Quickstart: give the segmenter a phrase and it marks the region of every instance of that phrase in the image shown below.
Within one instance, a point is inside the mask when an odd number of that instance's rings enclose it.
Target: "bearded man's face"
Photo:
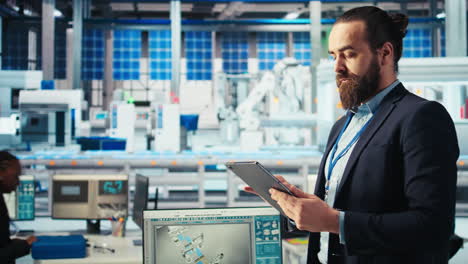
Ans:
[[[348,71],[346,72],[338,72],[336,75],[336,82],[339,92],[341,102],[344,109],[351,109],[356,108],[376,93],[378,89],[378,85],[380,78],[379,71],[380,73],[380,67],[375,56],[373,58],[369,66],[368,70],[363,76],[359,76]]]
[[[379,89],[379,85],[381,73],[377,53],[371,49],[366,34],[366,27],[364,21],[352,21],[348,22],[340,22],[334,25],[330,34],[329,41],[329,54],[334,58],[335,62],[334,70],[336,74],[336,81],[343,109],[351,109],[357,107],[376,94]]]

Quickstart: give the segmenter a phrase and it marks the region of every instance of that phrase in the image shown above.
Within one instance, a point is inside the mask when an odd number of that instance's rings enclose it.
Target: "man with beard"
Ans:
[[[0,262],[8,264],[15,263],[15,259],[29,254],[32,243],[36,241],[36,237],[32,236],[27,238],[26,240],[18,239],[10,239],[9,222],[9,218],[7,208],[4,201],[3,193],[9,193],[15,190],[19,183],[19,176],[21,172],[21,167],[18,159],[7,151],[0,151]]]
[[[271,197],[278,202],[289,218],[294,220],[298,229],[310,231],[308,258],[308,263],[374,263],[378,264],[413,263],[448,263],[448,240],[454,229],[455,199],[457,170],[456,163],[459,153],[454,124],[444,107],[438,103],[423,99],[407,91],[397,78],[398,62],[402,53],[402,40],[406,33],[408,18],[402,14],[391,15],[376,7],[369,6],[352,9],[344,13],[335,23],[329,37],[329,52],[335,61],[336,80],[342,104],[347,111],[346,115],[336,122],[331,130],[326,149],[319,170],[314,195],[305,193],[278,176],[280,180],[292,190],[296,197],[271,189]],[[253,191],[249,186],[246,191]]]

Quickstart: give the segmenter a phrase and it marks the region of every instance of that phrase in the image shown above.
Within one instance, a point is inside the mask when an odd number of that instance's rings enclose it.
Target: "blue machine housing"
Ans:
[[[32,244],[32,248],[31,250],[33,259],[53,259],[76,258],[82,258],[86,257],[86,241],[83,235],[71,235],[69,236],[38,236],[36,242]]]

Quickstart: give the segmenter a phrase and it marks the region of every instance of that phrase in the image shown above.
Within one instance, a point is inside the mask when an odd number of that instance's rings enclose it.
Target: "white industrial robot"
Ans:
[[[292,127],[287,124],[282,125],[281,120],[286,121],[292,119],[296,116],[304,116],[303,105],[304,91],[310,83],[310,76],[308,68],[300,65],[294,58],[285,58],[277,63],[271,71],[265,71],[259,82],[250,92],[247,98],[239,104],[236,110],[239,120],[241,149],[249,151],[258,150],[264,143],[264,131],[261,130],[262,122],[274,120],[279,120],[274,127],[269,127],[265,129],[268,144],[272,143],[290,145],[296,145],[301,141],[300,129]],[[259,104],[264,101],[265,96],[267,98],[265,107],[261,108]]]

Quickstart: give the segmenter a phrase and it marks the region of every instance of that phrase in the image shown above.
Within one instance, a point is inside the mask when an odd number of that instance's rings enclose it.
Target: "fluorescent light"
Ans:
[[[286,19],[290,20],[298,18],[300,14],[300,12],[296,11],[294,11],[289,13],[283,18]]]
[[[446,16],[445,12],[443,12],[438,14],[437,13],[436,18],[441,19],[442,19],[446,18]]]
[[[63,16],[62,12],[57,9],[55,9],[54,12],[54,17],[62,17]]]

